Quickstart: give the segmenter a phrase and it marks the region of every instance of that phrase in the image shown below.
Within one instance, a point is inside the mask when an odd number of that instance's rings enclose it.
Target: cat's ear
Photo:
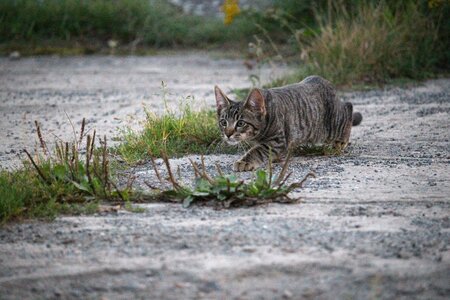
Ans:
[[[219,114],[222,110],[230,105],[230,101],[228,98],[222,91],[218,86],[215,86],[215,91],[216,103],[217,111]]]
[[[255,88],[250,93],[245,102],[244,107],[245,108],[251,111],[264,115],[266,114],[266,109],[264,97],[261,92],[260,90]]]

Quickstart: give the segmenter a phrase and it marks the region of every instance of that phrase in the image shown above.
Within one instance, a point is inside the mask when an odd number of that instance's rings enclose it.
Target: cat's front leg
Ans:
[[[233,167],[233,171],[237,172],[250,171],[254,170],[259,167],[262,163],[263,162],[252,161],[248,161],[244,160],[244,157],[234,163]]]
[[[280,155],[281,149],[274,148],[269,145],[261,144],[263,145],[257,145],[253,147],[237,161],[233,164],[233,171],[239,172],[246,171],[251,171],[256,169],[263,164],[265,160],[266,160],[271,156],[276,160]]]

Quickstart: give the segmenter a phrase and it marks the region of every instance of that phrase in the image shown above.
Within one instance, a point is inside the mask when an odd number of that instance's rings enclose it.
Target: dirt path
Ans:
[[[144,205],[146,211],[141,214],[122,212],[85,217],[63,217],[50,224],[38,222],[10,225],[0,229],[0,298],[11,299],[43,298],[88,299],[129,299],[133,298],[196,299],[296,299],[305,298],[334,299],[362,298],[403,299],[448,299],[450,271],[450,150],[450,79],[429,81],[415,88],[348,93],[344,95],[364,117],[363,123],[353,131],[352,145],[346,155],[339,157],[323,157],[295,158],[291,166],[295,177],[301,177],[312,169],[317,175],[300,193],[304,201],[294,205],[271,205],[248,209],[218,210],[196,207],[185,209],[177,205],[163,204]],[[114,90],[114,84],[109,85],[113,93],[83,77],[88,71],[80,67],[77,79],[65,88],[92,84],[92,89],[102,89],[104,95],[121,93],[120,87],[124,86],[123,99],[143,97],[146,82],[132,72],[120,75],[125,83]],[[27,77],[37,87],[48,74],[25,75],[25,65],[16,71],[10,62],[1,61],[11,71],[2,74],[1,100],[10,93],[15,81],[26,82]],[[227,66],[240,66],[240,62],[224,60],[218,66],[213,59],[208,65],[224,68],[216,71],[222,82],[245,86],[246,73],[226,73]],[[209,97],[210,86],[218,80],[209,77],[204,79],[180,89],[179,94],[192,93],[199,97]],[[217,155],[206,158],[209,165],[218,162],[228,172],[235,156]],[[173,165],[180,165],[183,178],[192,177],[185,158],[172,160]],[[135,170],[140,181],[154,178],[147,165]],[[26,93],[41,95],[49,88],[42,86]],[[69,59],[73,65],[84,65],[84,59]],[[142,89],[132,88],[134,79],[141,84]],[[50,70],[53,59],[43,59]],[[71,93],[58,92],[61,100]],[[2,100],[2,115],[8,115],[4,110],[6,100]],[[179,64],[187,68],[182,57],[178,57]],[[41,109],[37,95],[35,110]],[[117,110],[115,116],[127,111]],[[85,103],[95,103],[94,97]]]

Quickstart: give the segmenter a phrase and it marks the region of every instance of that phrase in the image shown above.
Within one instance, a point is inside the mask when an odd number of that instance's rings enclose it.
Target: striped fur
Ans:
[[[234,165],[234,171],[248,171],[257,168],[270,156],[275,160],[283,160],[289,148],[307,144],[331,144],[340,149],[345,148],[348,143],[352,126],[358,125],[362,119],[361,113],[353,113],[352,103],[342,102],[337,98],[335,89],[330,82],[318,76],[309,76],[299,83],[277,88],[267,89],[253,89],[245,101],[237,102],[231,100],[216,86],[215,91],[219,126],[223,135],[224,140],[230,144],[246,143],[252,147]]]

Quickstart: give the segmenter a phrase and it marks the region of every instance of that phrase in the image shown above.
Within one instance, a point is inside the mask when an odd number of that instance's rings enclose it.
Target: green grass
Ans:
[[[80,193],[71,183],[65,182],[53,182],[50,184],[44,184],[36,173],[34,168],[28,166],[18,170],[12,171],[0,170],[0,224],[16,219],[37,218],[51,219],[55,217],[59,214],[83,214],[96,212],[100,200],[88,194]],[[41,165],[41,169],[48,175],[54,170],[43,168]]]
[[[134,53],[141,47],[164,48],[188,47],[201,48],[214,46],[224,48],[237,47],[244,49],[255,34],[261,33],[261,28],[268,33],[275,42],[282,42],[290,36],[286,29],[291,23],[298,24],[309,23],[313,21],[314,6],[306,1],[288,0],[274,0],[274,9],[260,12],[243,10],[230,25],[225,25],[222,19],[189,15],[182,13],[181,9],[163,0],[92,0],[88,1],[70,0],[1,0],[0,5],[0,48],[1,52],[19,50],[31,55],[35,49],[40,55],[46,50],[53,53],[60,49],[75,48],[83,54],[101,51],[107,46],[107,40],[117,40],[120,48]],[[326,1],[321,0],[319,6]]]
[[[159,158],[162,153],[166,152],[171,156],[180,156],[191,153],[205,153],[208,149],[216,144],[220,135],[217,125],[215,112],[205,110],[197,112],[186,109],[179,115],[168,113],[160,116],[147,112],[147,115],[143,130],[138,132],[126,129],[123,136],[124,142],[117,149],[118,153],[128,162],[131,163],[154,156]]]
[[[5,221],[14,216],[22,214],[28,200],[32,195],[32,191],[29,187],[31,183],[26,175],[26,172],[21,171],[9,172],[2,170],[0,174],[0,223]]]
[[[125,0],[121,1],[99,0],[84,1],[72,0],[2,0],[0,4],[0,48],[3,52],[15,50],[20,50],[26,53],[42,54],[53,53],[59,49],[63,49],[65,53],[71,53],[66,49],[75,48],[81,54],[97,52],[108,47],[108,40],[114,40],[118,42],[118,48],[125,51],[138,52],[140,47],[165,48],[187,47],[202,48],[206,45],[245,44],[249,37],[256,33],[257,29],[249,19],[244,17],[239,17],[229,26],[224,25],[220,19],[186,15],[174,6],[163,0]]]
[[[165,89],[163,85],[164,95],[163,101],[165,108],[163,114],[158,115],[145,108],[146,119],[143,124],[143,129],[138,131],[127,128],[123,129],[121,139],[124,141],[116,148],[116,152],[128,163],[135,163],[141,160],[153,157],[161,157],[163,153],[172,156],[181,156],[192,153],[203,154],[215,152],[219,150],[223,153],[232,153],[236,151],[222,144],[221,139],[221,135],[217,123],[217,119],[216,112],[208,109],[203,109],[196,111],[192,109],[192,103],[187,102],[179,104],[176,111],[168,108]]]

